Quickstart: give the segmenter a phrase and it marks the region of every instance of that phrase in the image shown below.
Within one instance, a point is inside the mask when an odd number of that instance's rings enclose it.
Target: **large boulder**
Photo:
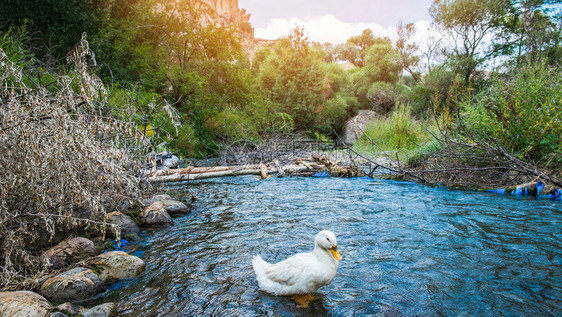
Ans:
[[[117,308],[115,304],[110,302],[111,303],[107,303],[100,305],[96,306],[88,310],[81,315],[84,317],[113,317],[117,316]]]
[[[0,292],[0,316],[7,317],[24,317],[35,316],[39,317],[48,316],[51,307],[48,301],[42,296],[33,292],[27,291],[16,291],[14,292]]]
[[[102,278],[104,282],[110,282],[121,279],[132,278],[142,273],[145,268],[145,263],[139,258],[121,251],[114,251],[108,252],[87,260],[88,265],[98,272],[100,277]]]
[[[151,226],[164,226],[173,225],[173,221],[170,216],[167,212],[162,202],[158,201],[151,204],[150,206],[146,207],[140,215],[141,221],[145,224]]]
[[[77,262],[97,254],[95,245],[91,240],[81,237],[75,237],[63,241],[56,246],[48,250],[44,254],[44,259],[47,265],[53,269],[59,269],[64,267],[69,264]]]
[[[110,213],[106,215],[106,221],[111,224],[116,225],[120,228],[121,234],[124,235],[134,233],[138,233],[140,230],[137,224],[133,221],[131,217],[125,215],[118,211]],[[115,234],[115,229],[111,228],[112,233]]]
[[[345,123],[344,128],[341,139],[346,145],[353,145],[364,132],[366,127],[368,123],[372,121],[377,117],[377,112],[370,110],[359,110],[357,115],[349,120]]]
[[[102,279],[90,269],[87,269],[82,267],[78,267],[60,274],[54,277],[47,279],[41,286],[40,292],[43,296],[51,301],[59,303],[80,301],[91,297],[101,292],[104,288],[104,284]]]

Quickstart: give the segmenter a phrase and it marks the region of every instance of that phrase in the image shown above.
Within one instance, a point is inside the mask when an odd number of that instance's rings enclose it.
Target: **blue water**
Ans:
[[[144,244],[126,246],[141,256],[147,265],[145,273],[138,278],[113,285],[105,300],[117,301],[120,316],[288,316],[299,315],[322,316],[562,316],[562,203],[546,199],[507,197],[484,193],[447,190],[407,183],[367,181],[358,179],[320,178],[271,178],[264,180],[251,176],[219,179],[189,183],[189,189],[199,197],[195,210],[189,215],[175,219],[175,227],[146,233]],[[298,307],[292,298],[272,296],[258,290],[250,262],[253,255],[260,254],[266,261],[277,262],[296,253],[311,251],[315,233],[327,228],[336,233],[342,258],[335,281],[317,291],[315,300],[309,308]],[[174,190],[177,197],[184,195],[180,186]]]

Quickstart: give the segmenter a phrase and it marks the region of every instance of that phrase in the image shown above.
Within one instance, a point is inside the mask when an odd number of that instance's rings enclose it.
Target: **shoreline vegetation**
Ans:
[[[424,53],[410,41],[415,33],[412,24],[398,26],[397,41],[376,37],[370,29],[338,46],[311,42],[302,28],[295,28],[289,36],[252,53],[252,60],[243,50],[235,28],[200,25],[197,18],[184,18],[156,8],[167,8],[156,0],[130,4],[125,11],[112,3],[103,8],[85,8],[76,23],[92,33],[73,39],[40,23],[41,6],[27,12],[28,16],[8,19],[0,12],[0,138],[0,291],[29,290],[58,295],[57,282],[68,283],[62,269],[69,269],[97,288],[86,296],[96,294],[121,275],[104,274],[97,264],[137,263],[133,256],[114,252],[111,260],[98,253],[115,249],[114,242],[126,236],[133,240],[139,225],[172,225],[173,215],[188,213],[190,202],[176,202],[167,197],[145,200],[160,192],[156,184],[228,175],[305,175],[354,177],[387,174],[385,178],[413,181],[424,185],[519,194],[559,195],[562,184],[562,81],[561,14],[550,7],[548,2],[436,0],[429,10],[444,36]],[[210,157],[219,158],[208,168],[189,166],[179,169],[157,170],[157,153],[174,152],[187,162]],[[361,109],[377,113],[353,145],[343,145],[339,135]],[[315,144],[313,151],[294,148],[294,140],[304,138]],[[463,5],[474,5],[475,19],[459,19]],[[472,37],[497,36],[493,44],[464,42]],[[49,311],[45,298],[17,293]],[[200,11],[190,3],[183,9],[185,17],[197,17]],[[490,71],[484,65],[498,57],[502,66]],[[452,47],[443,46],[446,36],[458,36]],[[73,297],[54,298],[55,302],[74,302]],[[84,312],[70,307],[63,308],[69,315]],[[346,71],[339,63],[345,61],[355,65]],[[45,44],[48,38],[58,45],[55,49]],[[78,13],[62,10],[70,17]]]

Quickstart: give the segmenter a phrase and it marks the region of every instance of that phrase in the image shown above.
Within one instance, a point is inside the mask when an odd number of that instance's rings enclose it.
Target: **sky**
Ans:
[[[396,25],[401,21],[405,23],[414,22],[418,33],[419,40],[426,38],[431,20],[428,10],[433,0],[238,0],[240,8],[251,14],[250,22],[255,29],[255,37],[263,39],[276,39],[289,34],[290,30],[296,26],[303,26],[312,41],[322,42],[329,42],[333,44],[343,43],[350,37],[361,34],[364,29],[370,28],[376,36],[394,36]]]

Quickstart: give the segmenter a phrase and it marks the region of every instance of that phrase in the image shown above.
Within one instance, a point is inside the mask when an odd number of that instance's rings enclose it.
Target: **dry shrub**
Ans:
[[[78,228],[96,231],[102,234],[107,230],[104,219],[107,209],[123,200],[139,198],[138,162],[128,149],[134,145],[138,148],[139,137],[134,125],[116,119],[112,114],[102,82],[88,71],[89,67],[95,65],[95,58],[84,35],[81,42],[67,57],[71,70],[65,75],[42,76],[50,81],[42,83],[37,75],[42,70],[32,65],[15,65],[0,48],[0,154],[0,283],[3,289],[13,289],[16,284],[34,288],[33,278],[42,271],[39,247],[54,241],[57,232],[74,230]]]

